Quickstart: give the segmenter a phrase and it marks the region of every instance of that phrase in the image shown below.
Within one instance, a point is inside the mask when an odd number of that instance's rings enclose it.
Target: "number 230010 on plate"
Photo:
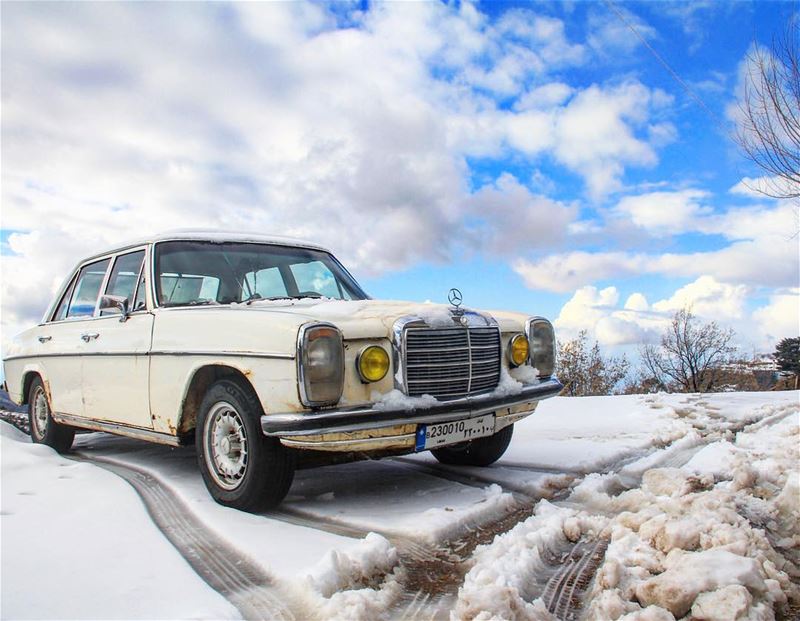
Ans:
[[[495,433],[495,414],[490,414],[470,419],[436,424],[420,424],[417,429],[415,447],[417,451],[427,450],[491,435]]]

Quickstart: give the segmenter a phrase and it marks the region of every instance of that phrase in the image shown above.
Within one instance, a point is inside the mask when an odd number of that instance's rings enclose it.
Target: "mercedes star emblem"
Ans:
[[[463,296],[459,289],[455,288],[450,288],[448,295],[448,299],[450,304],[456,308],[460,307],[462,303]]]

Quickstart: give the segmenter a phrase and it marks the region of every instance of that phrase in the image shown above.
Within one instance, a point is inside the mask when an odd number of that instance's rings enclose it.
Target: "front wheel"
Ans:
[[[487,466],[497,461],[505,452],[511,440],[513,433],[513,424],[508,426],[491,436],[490,436],[430,451],[440,463],[451,465]]]
[[[70,450],[74,439],[75,429],[58,423],[52,418],[51,411],[48,398],[44,388],[44,383],[40,377],[36,377],[31,384],[28,395],[28,409],[30,433],[33,442],[49,446],[61,454]]]
[[[249,512],[260,512],[278,505],[287,494],[293,479],[295,467],[294,454],[276,439],[264,436],[260,427],[261,406],[253,390],[242,382],[234,380],[220,380],[211,386],[203,399],[197,419],[196,440],[198,462],[206,486],[214,499],[221,504]]]

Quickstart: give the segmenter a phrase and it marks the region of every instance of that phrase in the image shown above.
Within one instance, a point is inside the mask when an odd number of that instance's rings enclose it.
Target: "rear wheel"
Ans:
[[[69,451],[72,445],[76,429],[58,423],[52,418],[50,404],[44,388],[44,383],[40,377],[36,377],[31,384],[28,395],[28,409],[31,437],[33,442],[46,445],[61,453]]]
[[[250,512],[258,512],[277,506],[288,492],[294,476],[295,464],[294,454],[276,439],[264,436],[260,426],[261,406],[252,388],[237,380],[220,380],[211,386],[203,399],[197,419],[196,440],[198,462],[205,483],[213,498],[221,504]]]
[[[508,426],[491,436],[490,436],[430,451],[440,463],[451,465],[487,466],[497,461],[505,452],[511,440],[513,433],[513,424]]]

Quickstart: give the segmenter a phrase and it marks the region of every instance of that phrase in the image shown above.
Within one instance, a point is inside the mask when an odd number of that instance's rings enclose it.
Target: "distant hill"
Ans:
[[[27,412],[27,406],[20,406],[11,401],[8,394],[5,390],[0,390],[0,409],[15,412]]]

